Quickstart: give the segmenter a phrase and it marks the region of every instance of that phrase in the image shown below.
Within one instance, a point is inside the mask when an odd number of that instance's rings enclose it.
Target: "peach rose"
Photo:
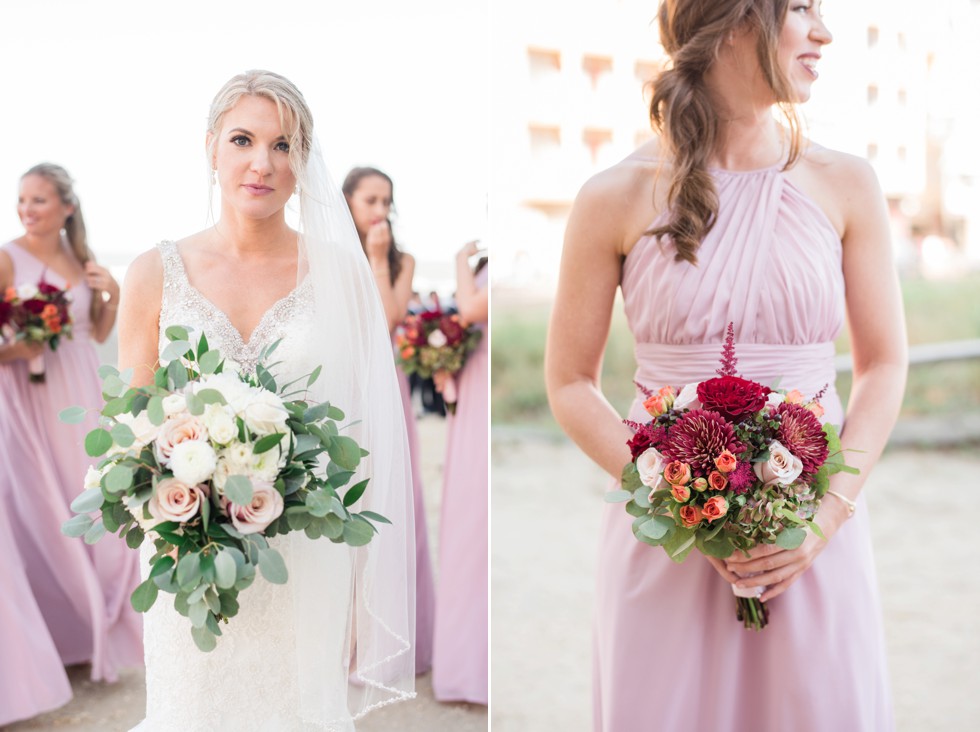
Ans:
[[[688,483],[691,478],[691,474],[690,467],[685,463],[678,461],[673,461],[664,468],[664,479],[669,483],[673,485],[682,485]]]
[[[269,482],[252,479],[253,493],[252,499],[248,505],[235,504],[223,496],[221,500],[223,509],[237,529],[244,534],[260,533],[266,529],[270,523],[279,517],[283,513],[284,504],[282,496]]]
[[[798,390],[795,389],[786,394],[785,401],[789,403],[796,404],[802,404],[804,400],[803,394]]]
[[[207,431],[202,422],[196,417],[188,413],[181,413],[167,419],[160,428],[154,447],[155,456],[162,465],[169,467],[173,450],[176,445],[186,441],[207,441]]]
[[[671,489],[671,494],[674,499],[680,503],[684,503],[690,499],[691,495],[691,490],[685,485],[673,485]]]
[[[408,346],[401,351],[401,357],[406,360],[411,358],[415,353],[415,348],[411,346]]]
[[[823,417],[825,412],[824,408],[820,404],[819,402],[811,402],[805,407],[812,412],[818,419]]]
[[[4,298],[5,302],[11,302],[17,298],[17,292],[16,288],[12,287],[7,287],[5,291]]]
[[[719,471],[726,474],[732,472],[737,466],[737,460],[733,453],[728,450],[724,450],[714,461],[714,462]]]
[[[640,455],[636,460],[636,466],[641,481],[645,486],[649,487],[654,491],[658,489],[662,482],[662,478],[661,474],[664,467],[664,460],[662,455],[654,448],[649,448]]]
[[[701,510],[696,505],[685,505],[680,507],[679,512],[680,517],[684,526],[690,528],[700,523],[702,516]]]
[[[773,440],[769,447],[770,456],[768,461],[764,463],[760,462],[754,463],[753,467],[756,475],[767,487],[775,484],[790,485],[802,474],[802,461],[776,440]]]
[[[148,502],[148,511],[153,518],[162,521],[173,521],[181,523],[187,522],[196,516],[199,512],[202,500],[206,500],[209,492],[206,485],[188,486],[174,478],[167,478],[158,482],[156,487]]]
[[[717,471],[712,471],[708,478],[708,482],[711,489],[717,491],[724,490],[728,484],[728,479],[721,473]]]
[[[665,413],[667,410],[663,397],[656,394],[649,397],[643,402],[643,406],[652,417],[658,417]]]
[[[691,486],[695,491],[702,492],[708,489],[708,481],[702,477],[698,477],[692,482]]]
[[[725,516],[728,510],[728,501],[722,496],[712,496],[704,505],[702,510],[704,518],[710,521],[714,521]]]

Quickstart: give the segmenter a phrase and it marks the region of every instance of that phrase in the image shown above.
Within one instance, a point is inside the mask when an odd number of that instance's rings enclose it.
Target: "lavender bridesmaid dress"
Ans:
[[[68,505],[83,489],[83,479],[91,462],[83,447],[84,435],[95,426],[96,410],[102,405],[96,352],[90,340],[89,306],[92,294],[83,281],[72,285],[73,340],[63,339],[55,353],[45,349],[46,383],[30,383],[26,360],[0,364],[0,500],[36,604],[45,624],[28,624],[27,633],[48,633],[64,665],[90,662],[92,680],[116,681],[118,668],[142,664],[141,618],[130,606],[129,595],[139,582],[138,556],[117,537],[108,535],[92,546],[60,534],[61,524],[73,515]],[[19,245],[9,242],[3,249],[13,259],[15,283],[37,283],[41,277],[61,288],[67,283]],[[82,425],[64,425],[57,420],[59,411],[74,404],[92,408],[90,418]],[[0,656],[7,656],[8,635],[25,629],[0,625]],[[54,689],[60,688],[65,671],[58,669],[45,676]],[[16,602],[29,605],[25,597]],[[3,593],[11,592],[4,583]]]
[[[440,534],[439,590],[437,594],[432,683],[435,697],[441,701],[463,701],[488,704],[488,428],[489,408],[488,385],[488,347],[485,324],[479,324],[484,336],[457,376],[458,398],[456,415],[449,415]],[[485,266],[476,277],[477,287],[487,285],[488,270]]]
[[[885,731],[894,729],[887,672],[881,614],[871,547],[867,505],[861,497],[858,508],[802,577],[786,592],[770,602],[770,624],[761,632],[746,631],[736,619],[731,588],[696,551],[682,564],[673,563],[662,550],[639,543],[631,533],[631,519],[620,504],[607,504],[602,519],[595,624],[594,729],[598,731],[682,730],[693,732],[762,732]],[[713,171],[720,201],[718,220],[698,251],[699,266],[674,261],[672,249],[645,236],[625,260],[621,282],[626,312],[636,343],[637,381],[654,388],[713,377],[728,321],[734,322],[740,375],[812,395],[830,384],[823,401],[829,421],[840,425],[844,414],[834,387],[834,341],[845,319],[841,240],[823,211],[776,168],[748,172]],[[630,417],[643,420],[644,409],[634,401]]]
[[[416,674],[423,674],[432,668],[432,651],[435,604],[435,593],[424,506],[420,448],[416,420],[412,406],[408,378],[401,370],[396,368],[405,417],[412,468],[415,526],[416,562]]]

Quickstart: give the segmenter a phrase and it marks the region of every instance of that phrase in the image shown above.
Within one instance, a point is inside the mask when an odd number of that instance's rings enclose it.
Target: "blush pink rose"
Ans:
[[[174,478],[166,478],[158,483],[148,502],[148,511],[153,518],[162,521],[174,521],[180,523],[186,523],[198,515],[202,501],[207,499],[209,492],[207,486],[203,485],[188,486]]]
[[[756,475],[767,487],[777,483],[788,486],[792,484],[802,473],[803,466],[802,461],[779,442],[774,440],[769,444],[770,457],[768,461],[764,463],[760,462],[754,463],[753,467]]]
[[[167,419],[160,428],[154,447],[155,456],[162,465],[169,467],[172,453],[175,446],[188,440],[197,441],[207,441],[207,431],[203,423],[196,417],[187,413],[181,413]]]
[[[270,483],[252,479],[253,493],[252,499],[248,505],[241,505],[233,503],[223,496],[221,502],[224,510],[236,528],[243,534],[261,533],[276,519],[282,514],[284,507],[283,497]]]

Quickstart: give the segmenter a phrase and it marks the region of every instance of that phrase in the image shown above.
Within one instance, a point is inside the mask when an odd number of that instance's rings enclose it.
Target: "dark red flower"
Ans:
[[[446,336],[448,346],[456,346],[464,339],[465,331],[457,316],[446,315],[441,319],[439,327]]]
[[[736,438],[733,427],[719,413],[704,409],[699,409],[686,412],[671,426],[667,439],[660,450],[668,461],[677,460],[688,464],[695,476],[705,477],[715,470],[714,459],[727,449],[736,454],[741,453],[745,448]]]
[[[780,417],[780,424],[777,434],[777,440],[802,461],[804,473],[813,474],[823,465],[828,455],[828,444],[821,423],[814,413],[802,405],[783,402],[774,411],[774,416]]]
[[[697,390],[698,397],[705,409],[716,411],[729,420],[737,421],[762,409],[766,404],[771,389],[758,383],[735,376],[722,376],[699,383]]]
[[[418,317],[423,321],[428,321],[437,320],[443,316],[442,310],[426,310],[419,313]]]
[[[38,283],[38,291],[43,295],[50,295],[63,292],[61,289],[43,280]]]
[[[746,493],[752,485],[757,479],[750,462],[741,460],[736,468],[728,477],[730,486],[736,495]]]
[[[630,448],[632,457],[634,461],[649,448],[659,449],[666,436],[666,429],[653,423],[649,423],[644,425],[639,425],[635,434],[627,443]]]
[[[22,307],[28,312],[35,314],[40,314],[44,308],[48,303],[44,300],[36,298],[32,298],[23,302]]]

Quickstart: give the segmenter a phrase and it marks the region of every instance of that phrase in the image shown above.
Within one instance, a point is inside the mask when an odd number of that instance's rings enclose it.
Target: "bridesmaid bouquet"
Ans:
[[[406,374],[416,373],[425,378],[431,378],[436,371],[448,372],[451,377],[461,370],[469,353],[477,346],[482,336],[482,329],[464,325],[458,315],[445,314],[437,310],[409,316],[396,328],[395,339],[398,363]],[[454,378],[448,378],[443,394],[447,408],[454,414],[457,400]]]
[[[88,433],[84,445],[90,457],[103,459],[85,477],[85,489],[70,506],[78,514],[63,524],[63,533],[95,544],[107,531],[124,536],[129,547],[137,550],[148,536],[155,543],[149,577],[132,592],[131,604],[138,613],[150,610],[161,590],[175,595],[174,608],[190,620],[192,638],[203,652],[215,648],[221,627],[239,612],[239,593],[248,588],[259,570],[267,581],[282,585],[288,580],[284,559],[267,541],[275,536],[301,530],[311,539],[325,538],[357,547],[369,543],[377,530],[373,522],[391,523],[376,512],[350,510],[366,490],[367,479],[356,483],[341,494],[366,452],[352,438],[341,435],[338,423],[345,414],[330,403],[310,404],[300,397],[319,376],[320,366],[307,376],[280,387],[264,363],[279,343],[263,351],[254,375],[238,374],[202,336],[195,349],[185,328],[173,326],[165,331],[169,342],[152,385],[136,389],[126,386],[132,375],[104,364],[100,369],[106,401],[100,426]],[[86,417],[83,407],[70,407],[61,413],[62,422],[79,423]]]
[[[72,321],[69,309],[71,294],[47,282],[42,278],[39,283],[7,288],[0,306],[0,331],[5,339],[21,339],[38,343],[47,343],[52,351],[56,350],[62,337],[72,338]],[[44,356],[40,355],[28,361],[30,382],[42,384],[45,380]]]
[[[622,470],[622,490],[607,493],[607,502],[626,502],[626,511],[634,517],[633,532],[638,541],[663,548],[674,562],[682,562],[695,547],[709,557],[726,558],[737,550],[744,552],[759,544],[775,544],[789,551],[803,544],[807,528],[824,537],[813,518],[835,472],[859,472],[845,463],[837,428],[821,422],[820,393],[809,400],[797,391],[781,392],[737,376],[733,327],[730,323],[717,378],[687,385],[678,390],[668,385],[655,392],[637,384],[646,398],[644,406],[652,419],[648,423],[625,422],[636,431],[628,443],[633,459]],[[768,609],[758,599],[758,588],[742,591],[736,589],[737,618],[748,628],[760,630],[768,623]]]

